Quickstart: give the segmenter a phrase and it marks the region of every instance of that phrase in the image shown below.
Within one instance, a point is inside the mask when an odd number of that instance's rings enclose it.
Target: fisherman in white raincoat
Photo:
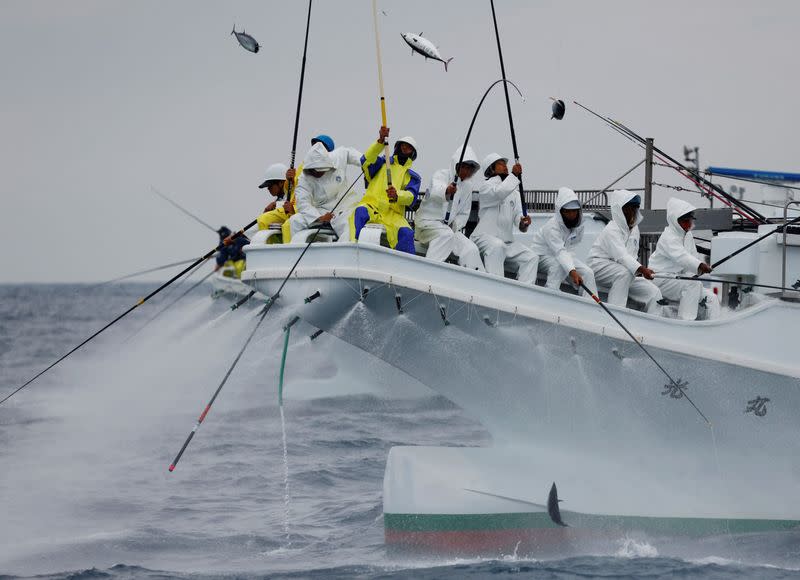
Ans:
[[[643,219],[640,209],[641,197],[635,193],[626,190],[612,191],[610,207],[612,219],[597,237],[589,253],[588,264],[594,272],[595,279],[598,284],[609,287],[607,303],[625,308],[629,296],[633,300],[644,304],[647,312],[653,314],[661,314],[661,308],[657,301],[662,299],[661,292],[653,282],[653,271],[640,263],[638,259],[640,236],[638,225]]]
[[[667,225],[659,238],[655,252],[650,256],[649,265],[658,274],[692,276],[712,272],[711,268],[699,257],[691,230],[694,226],[694,206],[683,200],[672,198],[667,203]],[[704,288],[701,282],[660,278],[656,278],[655,283],[660,289],[664,297],[673,300],[680,300],[678,315],[682,320],[695,320],[698,315],[698,307],[700,302],[705,299],[708,318],[717,318],[720,313],[719,300],[713,292]]]
[[[513,167],[510,175],[508,171],[507,159],[493,152],[485,158],[482,164],[485,180],[479,187],[479,222],[470,238],[478,247],[483,257],[487,272],[503,277],[505,263],[517,268],[517,279],[521,282],[532,285],[535,283],[538,259],[537,255],[522,243],[514,241],[513,232],[516,227],[522,232],[526,232],[531,222],[530,216],[523,216],[521,202],[518,192],[522,167],[518,162]]]
[[[361,153],[356,149],[345,147],[338,147],[329,152],[321,141],[313,145],[304,158],[302,174],[299,178],[295,192],[296,208],[297,213],[290,218],[291,238],[294,243],[296,233],[309,228],[314,221],[330,223],[341,241],[349,241],[348,229],[348,218],[359,198],[352,192],[348,193],[348,198],[337,205],[342,194],[346,191],[349,184],[347,178],[347,165],[361,166]]]
[[[574,248],[582,241],[584,228],[582,217],[581,205],[574,191],[566,187],[561,187],[558,192],[555,204],[555,215],[546,222],[534,235],[531,242],[532,251],[539,255],[539,269],[547,273],[546,287],[558,290],[566,279],[579,288],[582,282],[593,294],[597,293],[593,270],[574,256]],[[585,292],[581,287],[581,295]]]
[[[472,202],[472,191],[479,189],[474,176],[480,166],[473,148],[468,145],[464,152],[463,161],[459,164],[462,149],[460,147],[453,156],[451,168],[438,170],[433,175],[428,193],[423,199],[415,217],[416,240],[428,246],[426,257],[440,262],[446,260],[452,252],[457,256],[460,265],[474,270],[485,271],[478,247],[460,231],[465,227],[470,214]],[[452,204],[449,221],[445,222],[448,204],[451,199]],[[458,175],[458,183],[453,183],[454,175]]]

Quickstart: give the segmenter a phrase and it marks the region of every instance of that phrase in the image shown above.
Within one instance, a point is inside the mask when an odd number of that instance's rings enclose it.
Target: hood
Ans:
[[[497,153],[491,153],[485,157],[481,165],[484,171],[483,172],[485,178],[488,179],[492,176],[487,175],[487,172],[493,164],[501,159],[508,162],[508,158],[504,157]]]
[[[468,145],[464,151],[463,162],[472,162],[478,165],[478,172],[481,166],[476,154],[471,146]],[[458,163],[461,156],[462,147],[459,147],[455,152],[452,158],[451,168],[451,175],[456,175],[456,166]],[[477,170],[473,177],[478,175]]]
[[[676,198],[670,198],[667,203],[667,222],[674,230],[684,236],[685,232],[683,229],[678,223],[678,218],[688,213],[696,210],[696,207],[686,201]]]
[[[625,190],[618,190],[611,193],[610,208],[613,222],[624,232],[629,232],[631,228],[629,226],[621,208],[639,194]],[[637,213],[634,227],[638,225],[644,217],[639,209]]]
[[[570,202],[579,202],[577,195],[572,189],[565,187],[560,187],[556,199],[554,208],[558,221],[566,227],[560,214],[561,209]],[[582,221],[582,210],[579,214],[578,223],[569,229],[572,229],[581,225]]]
[[[330,155],[322,142],[318,142],[313,145],[304,158],[303,166],[304,170],[310,169],[323,170],[329,170],[334,168],[334,165]]]

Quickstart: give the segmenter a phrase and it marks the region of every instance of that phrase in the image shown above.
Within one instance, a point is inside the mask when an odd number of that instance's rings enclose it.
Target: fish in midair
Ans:
[[[549,492],[547,504],[548,514],[553,522],[559,526],[568,527],[563,521],[561,516],[560,509],[558,504],[564,500],[558,499],[558,494],[555,482],[554,481]]]
[[[244,31],[244,29],[240,32],[235,32],[235,24],[231,34],[234,35],[241,46],[248,51],[254,53],[258,53],[260,46],[256,39],[251,36]]]
[[[557,121],[563,119],[565,112],[565,104],[563,100],[557,99],[551,97],[551,101],[553,99],[551,121],[554,117]]]
[[[401,33],[401,36],[412,49],[412,56],[414,52],[416,52],[422,55],[427,59],[430,58],[442,62],[446,72],[448,68],[448,64],[454,59],[452,57],[448,59],[443,59],[435,45],[427,39],[423,38],[421,32],[419,35],[411,33]]]

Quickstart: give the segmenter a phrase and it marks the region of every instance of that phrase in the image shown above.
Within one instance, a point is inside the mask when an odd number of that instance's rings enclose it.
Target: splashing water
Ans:
[[[290,499],[289,476],[289,469],[286,430],[285,422],[284,405],[279,406],[280,413],[282,436],[284,471],[284,532],[286,537],[287,549],[291,544],[289,531],[290,513]]]

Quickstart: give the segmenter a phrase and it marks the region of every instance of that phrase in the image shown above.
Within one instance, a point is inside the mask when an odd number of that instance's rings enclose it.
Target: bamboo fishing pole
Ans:
[[[503,84],[504,89],[512,143],[513,152],[515,164],[519,164],[519,155],[514,126],[507,83]],[[490,0],[495,33],[501,70],[502,80],[506,80],[506,75],[499,33],[494,4],[494,0]],[[524,195],[522,176],[520,174],[519,179],[519,190],[523,216],[528,216]]]
[[[382,62],[377,13],[377,0],[372,0],[373,21],[375,38],[378,76],[378,83],[381,111],[382,127],[388,127],[382,69]],[[389,161],[389,153],[388,138],[384,138],[384,155],[387,179],[387,187],[392,185],[391,171]]]

